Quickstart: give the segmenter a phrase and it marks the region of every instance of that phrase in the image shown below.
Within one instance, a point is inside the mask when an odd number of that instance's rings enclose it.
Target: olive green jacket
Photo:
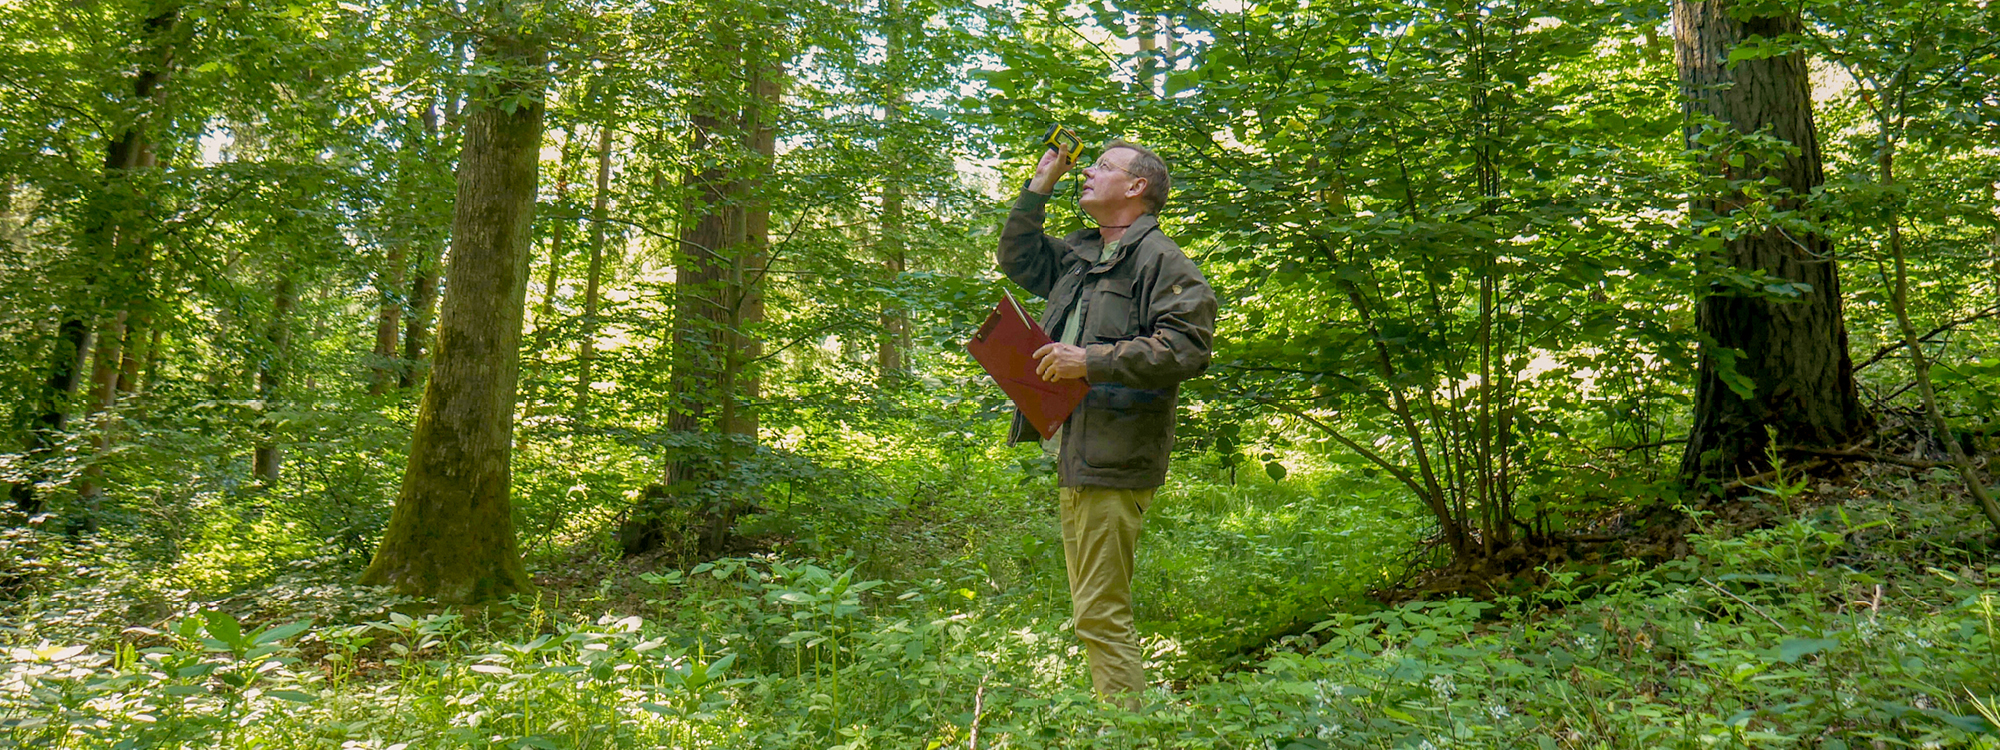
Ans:
[[[1098,229],[1084,229],[1059,239],[1044,234],[1046,195],[1024,190],[1009,214],[998,243],[998,263],[1003,272],[1028,292],[1049,300],[1040,324],[1060,341],[1057,323],[1066,319],[1071,304],[1081,305],[1079,343],[1087,352],[1088,396],[1064,425],[1058,478],[1061,485],[1143,489],[1163,485],[1173,440],[1178,384],[1206,370],[1212,349],[1217,302],[1198,267],[1160,229],[1153,215],[1142,216],[1125,231],[1111,257],[1100,257],[1104,243]],[[1036,431],[1017,413],[1008,442],[1037,440]]]

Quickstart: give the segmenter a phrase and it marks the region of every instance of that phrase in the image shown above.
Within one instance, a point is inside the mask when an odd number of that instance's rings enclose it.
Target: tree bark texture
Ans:
[[[531,237],[543,119],[542,95],[538,81],[546,54],[532,41],[498,34],[486,37],[478,53],[482,60],[512,73],[491,99],[471,105],[466,121],[448,271],[450,280],[439,322],[439,343],[421,404],[402,488],[382,543],[361,581],[449,603],[485,602],[532,588],[517,547],[510,503],[512,433]]]
[[[409,389],[423,382],[428,369],[424,360],[431,346],[431,328],[441,283],[440,270],[442,245],[426,240],[417,245],[404,321],[403,352],[398,388]],[[441,129],[436,108],[426,107],[424,114],[424,147],[420,153],[429,154],[462,140],[459,130],[463,125],[459,112],[459,94],[454,90],[446,99],[444,118],[449,127]],[[421,211],[415,224],[419,227],[428,225],[428,213]],[[459,59],[456,44],[453,61]]]
[[[1721,292],[1701,299],[1697,309],[1697,328],[1712,341],[1703,345],[1698,367],[1693,424],[1680,469],[1685,479],[1718,479],[1754,474],[1764,469],[1767,428],[1786,446],[1830,446],[1862,433],[1871,423],[1858,398],[1844,325],[1837,265],[1829,239],[1772,228],[1726,241],[1722,259],[1743,272],[1765,271],[1772,277],[1811,285],[1795,300]],[[1731,180],[1775,178],[1786,192],[1775,200],[1781,210],[1796,209],[1824,179],[1814,123],[1805,56],[1798,53],[1729,63],[1729,52],[1753,37],[1773,37],[1801,30],[1798,16],[1734,18],[1730,2],[1677,0],[1673,7],[1677,62],[1681,79],[1687,146],[1699,149],[1704,118],[1713,118],[1739,134],[1765,133],[1797,146],[1798,153],[1764,161],[1746,154],[1738,167],[1720,160],[1712,166]],[[1696,199],[1695,213],[1729,214],[1749,200],[1739,193]],[[1733,369],[1755,386],[1749,398],[1738,396],[1723,379],[1733,349],[1743,353],[1733,361]]]

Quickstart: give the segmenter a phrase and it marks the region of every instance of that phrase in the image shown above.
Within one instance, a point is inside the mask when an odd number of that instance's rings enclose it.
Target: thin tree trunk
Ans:
[[[887,164],[882,177],[881,214],[878,248],[891,288],[907,270],[907,249],[904,221],[905,199],[902,179],[906,170],[904,149],[899,131],[905,105],[904,85],[896,74],[895,66],[903,62],[905,42],[903,30],[903,4],[901,0],[890,0],[885,5],[885,76],[883,98],[885,136],[882,140]],[[894,300],[884,300],[879,316],[878,351],[878,379],[884,381],[908,368],[905,359],[909,336],[907,315]]]
[[[398,329],[404,314],[401,296],[405,281],[407,262],[407,239],[399,238],[389,244],[384,264],[378,276],[377,291],[380,298],[375,335],[373,374],[369,389],[371,396],[386,393],[397,379],[395,362],[399,340]]]
[[[539,84],[546,54],[535,42],[500,33],[485,35],[478,54],[482,62],[511,71],[493,97],[468,108],[448,268],[451,281],[440,319],[438,352],[424,392],[402,488],[383,541],[361,581],[449,603],[489,601],[532,588],[517,547],[510,502],[512,432],[544,109]]]
[[[430,329],[437,301],[440,282],[441,247],[427,243],[418,245],[408,302],[403,339],[403,357],[398,384],[398,388],[409,389],[423,382],[429,368],[424,359],[430,347]],[[461,140],[457,134],[463,124],[459,112],[459,94],[455,89],[447,98],[444,115],[446,128],[441,132],[436,109],[425,109],[425,152],[430,153],[451,142]],[[454,42],[454,69],[462,55],[462,46]]]
[[[1763,471],[1768,427],[1783,445],[1832,446],[1864,432],[1871,422],[1859,400],[1848,355],[1837,266],[1831,241],[1815,234],[1795,235],[1776,227],[1725,241],[1721,259],[1737,269],[1811,285],[1795,299],[1780,300],[1749,294],[1717,293],[1699,301],[1696,325],[1707,338],[1699,359],[1693,424],[1680,468],[1684,478],[1716,480]],[[1823,179],[1804,54],[1800,53],[1730,62],[1729,52],[1753,37],[1772,38],[1801,31],[1798,16],[1737,18],[1731,2],[1676,0],[1673,9],[1677,58],[1686,115],[1686,146],[1700,149],[1701,117],[1713,117],[1740,134],[1765,132],[1795,145],[1800,153],[1765,162],[1746,154],[1738,166],[1720,162],[1711,166],[1733,181],[1772,178],[1792,195],[1775,200],[1777,210],[1796,210]],[[1745,195],[1730,194],[1696,200],[1694,213],[1727,214],[1745,206]],[[1731,371],[1753,386],[1747,396],[1736,393],[1725,378]]]
[[[121,311],[108,319],[94,336],[95,344],[92,359],[91,387],[84,410],[86,417],[95,417],[108,411],[116,402],[119,392],[118,382],[122,360],[122,348],[126,332],[126,314]],[[86,532],[95,532],[103,494],[103,467],[94,461],[85,470],[76,488],[82,504],[81,523],[76,525]],[[108,425],[100,423],[91,438],[93,454],[101,456],[109,446]]]
[[[409,298],[409,309],[405,319],[403,360],[405,367],[399,377],[399,388],[411,388],[422,382],[429,368],[424,361],[429,348],[430,326],[437,300],[439,259],[425,251],[425,256],[416,268]]]
[[[143,306],[128,317],[126,333],[117,385],[120,394],[136,394],[142,390],[142,372],[145,362],[152,356],[151,347],[148,343],[149,337],[157,336],[158,332],[153,325],[153,314]]]
[[[553,206],[558,213],[557,220],[551,223],[550,245],[543,286],[543,295],[536,308],[533,320],[535,325],[534,350],[538,355],[546,348],[555,331],[554,303],[561,278],[561,268],[565,255],[567,234],[572,222],[567,215],[570,183],[569,179],[574,165],[575,147],[575,123],[566,128],[556,174]]]
[[[1136,32],[1138,52],[1138,83],[1151,98],[1159,96],[1158,74],[1159,64],[1159,46],[1158,17],[1150,14],[1141,14],[1138,19]]]
[[[289,319],[297,302],[296,281],[290,273],[283,273],[276,283],[273,294],[273,313],[266,330],[266,349],[259,358],[257,368],[258,396],[262,406],[258,437],[253,447],[253,478],[264,487],[275,487],[281,478],[282,450],[274,434],[276,420],[272,416],[282,396],[290,344]]]
[[[596,193],[593,199],[591,243],[584,298],[583,329],[580,336],[578,356],[578,375],[574,393],[574,412],[576,421],[581,424],[589,417],[589,398],[594,386],[595,340],[600,328],[598,319],[601,283],[607,234],[610,175],[614,130],[608,122],[599,127],[599,142],[597,148]]]
[[[163,337],[163,329],[159,327],[154,327],[151,332],[149,342],[146,347],[146,353],[143,373],[136,387],[138,392],[145,392],[151,389],[157,381],[159,364],[162,357]]]
[[[1905,348],[1909,353],[1915,381],[1935,437],[1945,444],[1954,466],[1977,507],[1988,519],[1996,531],[2000,531],[2000,508],[1987,488],[1982,472],[1973,464],[1949,426],[1939,405],[1930,373],[1931,364],[1908,310],[1908,271],[1899,213],[1891,202],[1889,213],[1888,237],[1894,271],[1892,305]],[[1877,160],[1879,185],[1884,188],[1896,187],[1894,161],[1897,142],[1894,134],[1901,130],[1889,114],[1890,101],[1877,102],[1880,137]],[[1907,94],[1900,88],[1895,94],[1899,99]],[[1900,100],[1895,110],[1903,110]]]

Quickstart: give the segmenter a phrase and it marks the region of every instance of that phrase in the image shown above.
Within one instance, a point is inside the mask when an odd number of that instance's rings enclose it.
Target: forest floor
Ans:
[[[1409,576],[1426,565],[1420,518],[1373,480],[1301,469],[1285,481],[1177,478],[1148,514],[1139,564],[1137,615],[1153,686],[1136,713],[1103,706],[1090,695],[1082,651],[1064,627],[1068,604],[1048,479],[995,468],[940,482],[893,483],[867,507],[777,503],[744,527],[756,549],[682,570],[658,560],[617,560],[598,525],[581,521],[531,560],[542,592],[488,609],[436,612],[348,582],[354,562],[301,556],[274,576],[220,595],[173,583],[227,575],[139,565],[111,542],[87,546],[15,533],[7,548],[15,561],[43,555],[42,582],[10,608],[0,695],[0,746],[437,748],[452,747],[1168,748],[1485,747],[2000,747],[2000,567],[1987,528],[1943,472],[1863,465],[1842,480],[1779,481],[1729,513],[1691,512],[1678,556],[1587,546],[1526,576],[1490,579],[1478,596],[1435,594],[1437,581]]]

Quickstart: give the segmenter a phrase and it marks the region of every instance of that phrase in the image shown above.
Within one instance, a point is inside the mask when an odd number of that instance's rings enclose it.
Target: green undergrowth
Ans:
[[[25,747],[524,748],[698,747],[913,748],[986,748],[1413,748],[2000,747],[1999,567],[1974,516],[1934,478],[1878,479],[1833,498],[1785,497],[1781,524],[1754,530],[1703,529],[1687,558],[1585,584],[1571,571],[1547,571],[1555,584],[1530,594],[1482,602],[1458,599],[1370,609],[1364,591],[1395,575],[1407,521],[1362,487],[1303,471],[1281,483],[1184,482],[1161,496],[1147,519],[1138,613],[1154,684],[1136,713],[1102,706],[1090,696],[1082,653],[1064,627],[1067,603],[1045,479],[989,481],[928,495],[928,508],[853,528],[910,551],[901,563],[867,563],[860,554],[805,554],[838,538],[803,504],[767,533],[826,531],[816,544],[796,535],[772,552],[628,575],[586,594],[556,591],[480,611],[391,615],[377,594],[374,615],[309,605],[370,593],[300,575],[291,617],[253,628],[227,612],[287,610],[241,599],[123,631],[82,629],[35,617],[10,619],[0,691],[0,744]]]

